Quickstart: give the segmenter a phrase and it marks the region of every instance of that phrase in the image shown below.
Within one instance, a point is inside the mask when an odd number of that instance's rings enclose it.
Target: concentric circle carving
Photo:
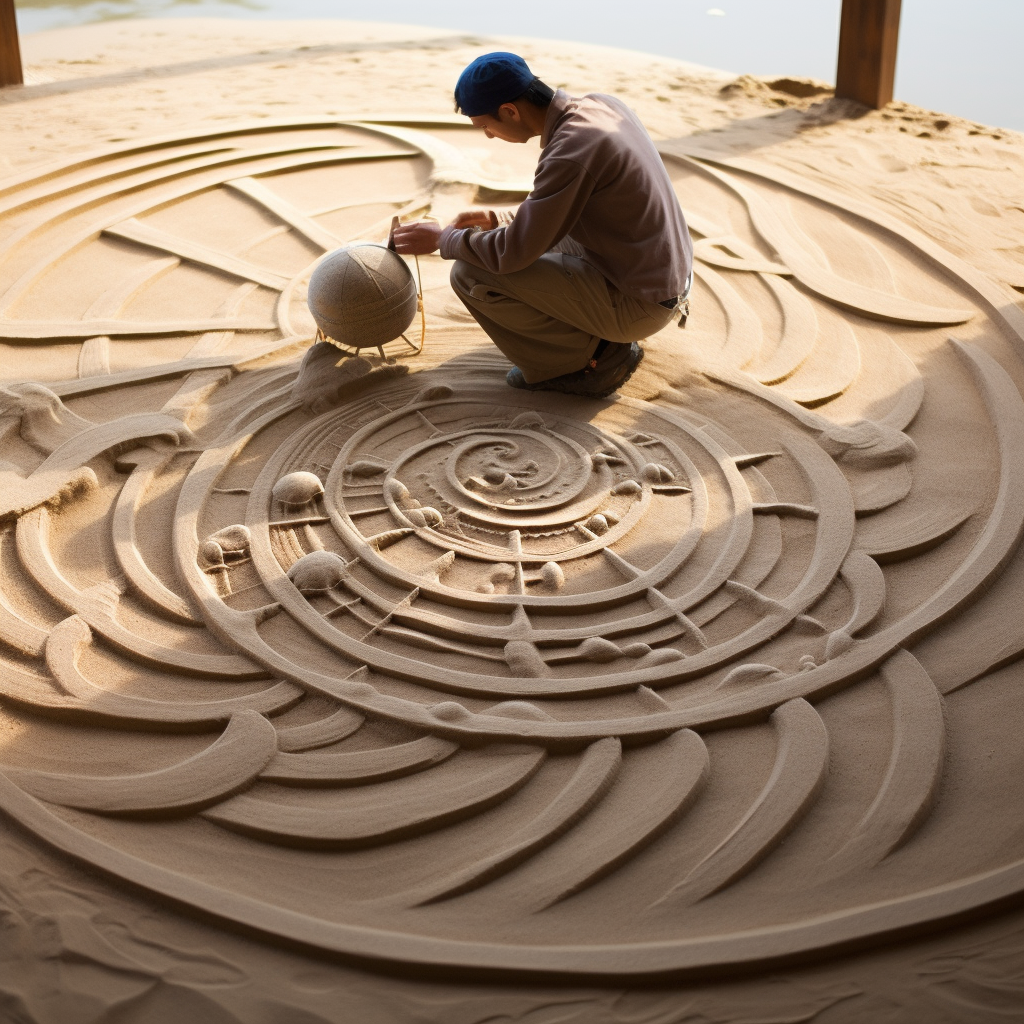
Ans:
[[[1024,856],[1011,816],[994,814],[1019,720],[1013,686],[1024,638],[1001,602],[1016,580],[1024,514],[1024,407],[1016,384],[1024,326],[994,286],[901,224],[743,165],[717,166],[664,148],[697,239],[695,314],[685,333],[672,326],[649,342],[645,369],[623,394],[602,402],[505,388],[500,359],[451,303],[441,260],[425,261],[429,347],[403,364],[312,347],[302,289],[323,253],[346,241],[379,240],[395,211],[434,210],[483,184],[511,203],[527,185],[484,178],[450,125],[380,126],[319,122],[180,141],[171,175],[163,151],[118,152],[11,186],[2,212],[12,226],[1,262],[0,331],[25,375],[41,345],[54,372],[4,385],[0,698],[12,739],[0,752],[0,807],[47,843],[150,890],[275,936],[362,959],[538,974],[653,975],[792,956],[944,920],[1018,894]],[[90,262],[92,288],[55,298],[55,284]],[[976,842],[950,862],[949,837],[969,828]]]

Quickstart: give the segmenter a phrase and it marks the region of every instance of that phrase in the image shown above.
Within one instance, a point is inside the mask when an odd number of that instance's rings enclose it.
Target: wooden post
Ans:
[[[836,96],[856,100],[876,109],[883,107],[892,100],[894,82],[901,0],[843,0],[841,18],[836,81]]]
[[[14,0],[0,0],[0,86],[20,85],[24,82],[15,11]]]

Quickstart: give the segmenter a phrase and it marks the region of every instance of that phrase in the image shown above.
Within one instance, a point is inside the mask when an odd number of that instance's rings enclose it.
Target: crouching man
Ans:
[[[462,214],[447,228],[430,221],[405,225],[395,231],[394,242],[399,253],[423,255],[439,249],[442,257],[453,261],[451,284],[474,318],[514,366],[505,379],[514,388],[603,397],[625,384],[644,356],[639,342],[669,324],[685,301],[691,279],[692,245],[681,209],[658,152],[636,115],[616,97],[598,94],[575,98],[560,90],[554,92],[534,76],[521,56],[500,52],[480,56],[462,72],[455,89],[456,108],[489,138],[520,144],[540,135],[541,150],[532,190],[509,224],[500,227],[493,213],[479,211]]]

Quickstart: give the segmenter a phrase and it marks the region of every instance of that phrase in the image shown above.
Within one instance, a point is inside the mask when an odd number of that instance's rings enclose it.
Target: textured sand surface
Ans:
[[[395,25],[193,21],[111,23],[25,39],[29,86],[0,94],[6,180],[0,182],[0,902],[0,1014],[15,1022],[340,1021],[394,1022],[977,1021],[1012,1019],[1024,999],[1024,835],[1021,831],[1021,539],[1024,534],[1024,138],[898,104],[867,114],[810,82],[754,80],[625,52],[520,39],[481,40]],[[321,254],[353,239],[382,240],[393,217],[448,216],[473,204],[512,209],[528,189],[537,149],[488,142],[449,112],[451,79],[475,53],[516,48],[551,85],[623,95],[654,135],[697,241],[692,319],[649,338],[645,363],[620,396],[604,403],[509,391],[504,362],[453,298],[442,259],[421,259],[427,347],[410,359],[402,342],[350,358],[313,340],[304,289]]]

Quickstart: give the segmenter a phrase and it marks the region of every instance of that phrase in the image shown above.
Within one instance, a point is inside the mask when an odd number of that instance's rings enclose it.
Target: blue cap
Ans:
[[[494,113],[504,103],[510,102],[521,96],[536,78],[521,56],[507,52],[492,52],[478,57],[466,67],[460,76],[455,88],[455,99],[459,110],[468,117]]]

